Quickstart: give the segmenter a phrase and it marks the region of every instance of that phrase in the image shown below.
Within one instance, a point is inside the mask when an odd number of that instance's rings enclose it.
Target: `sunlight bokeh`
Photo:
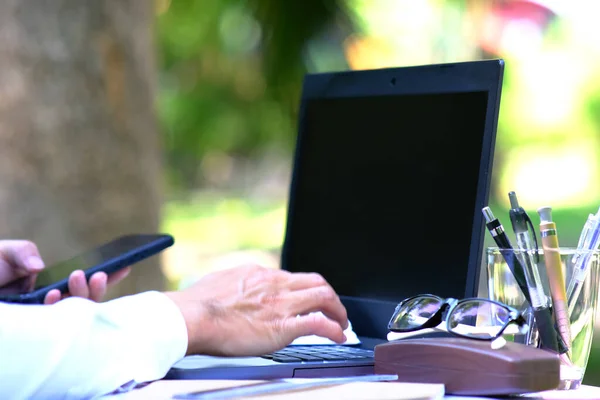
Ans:
[[[509,205],[506,193],[515,189],[524,204],[533,208],[547,203],[556,208],[592,208],[600,202],[600,192],[597,187],[599,172],[599,126],[597,118],[591,109],[598,97],[600,81],[600,49],[597,32],[591,28],[597,23],[590,17],[597,8],[594,2],[570,2],[518,1],[501,2],[487,1],[383,1],[373,2],[357,0],[354,4],[355,17],[359,20],[362,31],[347,38],[345,47],[349,65],[356,69],[461,61],[477,58],[503,58],[507,61],[499,125],[492,202],[505,208]]]

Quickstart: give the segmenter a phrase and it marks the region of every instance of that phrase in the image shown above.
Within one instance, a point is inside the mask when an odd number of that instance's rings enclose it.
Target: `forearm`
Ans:
[[[96,303],[78,298],[70,298],[51,306],[20,306],[0,304],[0,387],[4,395],[14,398],[45,397],[64,393],[75,399],[102,395],[133,379],[139,382],[158,379],[165,375],[172,364],[185,355],[187,347],[187,336],[185,323],[181,314],[173,302],[161,293],[148,292],[103,303]]]

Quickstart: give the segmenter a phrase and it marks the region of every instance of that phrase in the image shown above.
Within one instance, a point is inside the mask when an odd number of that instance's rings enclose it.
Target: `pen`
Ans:
[[[527,302],[525,307],[519,307],[522,309],[529,308],[534,311],[526,313],[527,324],[530,328],[525,337],[526,342],[529,343],[531,339],[533,323],[535,318],[535,311],[531,305],[531,299],[525,275],[523,271],[523,267],[515,256],[512,246],[503,226],[500,222],[494,215],[489,207],[484,207],[482,211],[486,222],[486,226],[492,237],[499,249],[504,259]],[[556,343],[556,337],[553,329],[550,329],[552,336],[544,340],[552,344]],[[544,319],[543,314],[537,318]],[[551,314],[549,319],[551,322]]]
[[[574,260],[574,267],[571,279],[567,289],[567,294],[569,315],[573,314],[572,313],[588,271],[589,261],[590,256],[589,251],[597,249],[600,244],[600,208],[596,215],[590,214],[585,224],[579,240],[578,247]]]
[[[581,233],[578,241],[577,248],[579,250],[583,249],[589,244],[590,234],[594,225],[595,219],[595,215],[591,213],[590,213],[585,223]]]
[[[500,250],[512,250],[512,245],[508,237],[505,232],[504,228],[498,219],[494,215],[489,207],[483,207],[482,212],[486,222],[486,226],[496,244]],[[523,270],[523,268],[518,259],[514,257],[506,257],[507,251],[501,251],[507,264],[526,300],[531,304],[531,300],[527,283]]]
[[[556,226],[552,219],[551,211],[551,207],[541,207],[537,210],[540,217],[540,231],[546,269],[550,286],[554,313],[561,336],[568,348],[571,344],[571,340],[569,316],[567,306],[567,300],[564,277]]]
[[[528,215],[522,207],[520,207],[515,192],[511,190],[509,197],[511,207],[509,214],[519,249],[515,253],[520,258],[520,262],[524,270],[531,299],[531,305],[534,309],[534,313],[543,346],[562,354],[568,351],[568,349],[560,336],[558,335],[553,319],[548,298],[545,294],[537,266],[537,262],[533,255],[534,251],[537,257],[537,243],[535,236],[532,240],[533,225]],[[536,243],[535,249],[533,246],[532,241]]]
[[[525,272],[530,278],[529,287],[530,293],[534,307],[539,306],[548,306],[548,299],[544,292],[542,283],[537,266],[537,261],[534,255],[537,257],[537,241],[534,235],[532,235],[533,230],[533,226],[529,217],[523,208],[519,206],[515,191],[509,193],[509,198],[511,206],[509,213],[513,230],[516,236],[520,260]],[[532,245],[535,241],[535,247]]]

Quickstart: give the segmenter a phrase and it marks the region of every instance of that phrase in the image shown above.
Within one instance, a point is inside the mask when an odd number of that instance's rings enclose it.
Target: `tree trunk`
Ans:
[[[0,238],[26,238],[36,242],[47,264],[64,259],[124,233],[158,231],[161,197],[161,150],[154,110],[156,74],[153,41],[153,2],[142,0],[110,0],[96,1],[62,0],[41,1],[1,0],[0,5]],[[164,283],[158,256],[131,269],[132,274],[111,291],[111,297],[152,289],[163,289]]]

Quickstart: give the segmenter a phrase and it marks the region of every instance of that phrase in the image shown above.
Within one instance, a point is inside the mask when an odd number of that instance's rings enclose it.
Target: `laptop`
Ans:
[[[412,295],[427,293],[456,298],[476,296],[483,250],[484,222],[481,209],[487,205],[504,64],[501,59],[371,70],[310,74],[305,77],[299,112],[299,128],[290,191],[287,222],[281,261],[282,268],[295,272],[317,272],[323,275],[341,297],[360,344],[352,346],[311,345],[286,347],[283,351],[258,357],[223,357],[189,356],[174,365],[166,379],[260,379],[347,376],[373,373],[373,347],[386,340],[388,322],[398,302]]]

